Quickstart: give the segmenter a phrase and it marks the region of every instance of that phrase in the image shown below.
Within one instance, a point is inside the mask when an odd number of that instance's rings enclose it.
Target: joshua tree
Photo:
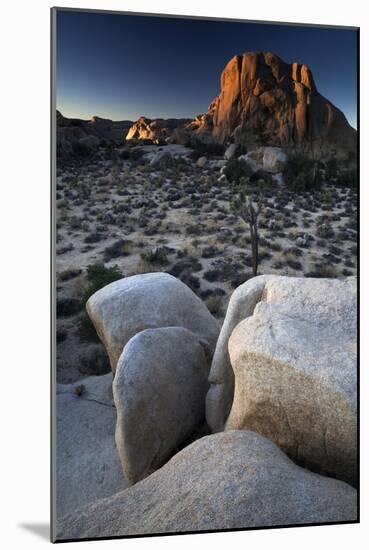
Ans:
[[[258,255],[258,243],[259,239],[258,230],[258,219],[261,209],[261,190],[264,184],[263,180],[257,181],[258,192],[256,196],[254,196],[250,187],[250,179],[247,177],[242,177],[235,189],[235,193],[231,202],[231,208],[243,221],[249,225],[251,239],[253,276],[257,276],[258,264],[259,260]]]

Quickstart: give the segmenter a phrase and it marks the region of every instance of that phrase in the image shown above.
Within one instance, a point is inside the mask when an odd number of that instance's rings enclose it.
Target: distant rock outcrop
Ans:
[[[306,65],[295,63],[287,64],[274,54],[256,52],[233,56],[221,74],[221,94],[213,100],[205,114],[195,119],[187,128],[208,139],[209,135],[221,142],[232,140],[252,149],[260,145],[265,145],[296,149],[318,157],[335,153],[338,158],[356,153],[356,132],[348,123],[343,113],[317,91],[311,71]]]
[[[156,143],[174,142],[185,145],[194,145],[198,142],[207,143],[222,143],[233,142],[253,151],[261,146],[280,147],[287,151],[294,150],[318,158],[335,155],[337,159],[355,158],[357,143],[356,131],[351,127],[342,112],[318,92],[311,71],[306,65],[297,63],[288,64],[271,52],[248,52],[235,56],[228,62],[222,73],[220,94],[210,104],[206,112],[192,119],[152,119],[142,116],[136,122],[126,121],[113,121],[95,116],[89,121],[78,119],[67,119],[57,112],[58,151],[69,156],[75,147],[78,153],[79,139],[91,134],[105,140],[122,141],[148,141]]]
[[[165,141],[172,136],[175,130],[179,127],[189,123],[190,119],[155,119],[153,120],[146,117],[142,116],[131,126],[126,136],[126,140],[147,140],[155,142]]]
[[[86,120],[75,118],[66,118],[58,110],[56,113],[56,126],[57,152],[58,158],[70,158],[89,155],[95,151],[100,144],[110,144],[117,145],[121,143],[133,121],[114,121],[95,116],[90,120]]]

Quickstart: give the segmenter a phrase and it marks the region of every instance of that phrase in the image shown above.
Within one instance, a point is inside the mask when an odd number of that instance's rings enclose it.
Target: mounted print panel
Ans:
[[[354,28],[53,8],[52,15],[53,328],[52,402],[52,540],[63,541],[358,522],[357,343],[358,50],[359,28]]]

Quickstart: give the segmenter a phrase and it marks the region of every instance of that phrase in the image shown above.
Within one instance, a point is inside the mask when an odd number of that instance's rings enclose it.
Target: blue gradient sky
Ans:
[[[307,64],[312,70],[318,90],[344,112],[350,124],[356,128],[356,61],[356,31],[349,29],[334,29],[267,24],[196,20],[86,12],[57,11],[57,107],[65,116],[87,118],[97,115],[115,120],[129,119],[134,120],[143,115],[153,118],[192,117],[206,110],[211,100],[220,92],[220,73],[231,56],[248,51],[272,51],[289,63],[296,61]]]

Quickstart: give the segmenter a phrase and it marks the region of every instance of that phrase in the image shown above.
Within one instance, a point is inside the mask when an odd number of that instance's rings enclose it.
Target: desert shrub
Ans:
[[[131,242],[127,240],[119,239],[113,243],[109,246],[105,248],[104,253],[104,261],[108,261],[114,258],[125,256],[129,255],[131,250]]]
[[[288,267],[289,267],[295,270],[300,270],[302,269],[302,265],[299,261],[290,259],[288,259],[287,262]]]
[[[69,224],[72,230],[73,229],[77,229],[81,228],[82,221],[80,217],[76,216],[72,216],[69,220]]]
[[[259,170],[254,173],[250,175],[250,180],[252,183],[256,183],[259,185],[261,184],[265,193],[270,190],[275,186],[275,183],[273,179],[273,175],[263,170]]]
[[[205,301],[205,300],[211,296],[215,295],[220,297],[225,296],[226,292],[222,288],[218,287],[214,287],[216,288],[209,288],[202,291],[201,291],[200,295],[201,299]]]
[[[83,305],[79,299],[75,298],[60,298],[57,300],[56,309],[57,317],[67,317],[75,314],[79,312]]]
[[[79,371],[85,375],[102,375],[110,372],[111,368],[108,356],[104,348],[101,344],[95,343],[85,348],[83,352],[80,357]]]
[[[190,225],[186,227],[185,231],[187,236],[197,236],[201,235],[202,231],[202,227],[198,224],[196,225]]]
[[[206,297],[205,303],[210,313],[215,315],[219,313],[220,313],[222,301],[221,297],[217,295],[213,294],[212,295],[207,298]]]
[[[211,269],[213,270],[206,271],[204,274],[204,279],[210,282],[214,282],[222,279],[221,275],[221,271],[218,269]]]
[[[204,258],[213,258],[219,255],[219,251],[217,247],[213,246],[207,246],[202,249],[201,256]]]
[[[91,342],[96,343],[100,341],[94,326],[86,312],[82,312],[80,318],[78,329],[78,333],[79,337],[82,342]]]
[[[296,175],[293,181],[289,186],[294,192],[299,193],[303,192],[305,191],[307,187],[308,177],[306,173],[302,172],[300,172],[300,173]]]
[[[235,273],[230,280],[230,284],[231,288],[235,289],[236,288],[247,281],[250,277],[251,279],[251,274],[240,272],[242,273]]]
[[[354,264],[351,259],[347,258],[344,262],[344,264],[346,267],[350,267],[353,268],[354,266]]]
[[[85,384],[78,384],[73,388],[73,392],[76,397],[80,397],[85,393],[86,389],[84,385]]]
[[[282,250],[282,246],[278,243],[276,242],[274,243],[270,242],[269,245],[270,249],[274,251],[278,252]]]
[[[154,272],[161,271],[160,267],[158,267],[153,264],[152,264],[141,258],[140,258],[135,265],[132,270],[130,274],[131,275],[150,273]]]
[[[191,156],[192,160],[196,160],[202,156],[220,156],[224,155],[225,149],[225,145],[221,144],[215,142],[205,143],[200,140],[193,140],[190,145],[193,150],[190,156]]]
[[[102,238],[100,234],[96,232],[95,233],[91,233],[87,236],[85,237],[84,241],[86,244],[90,244],[99,242],[101,239]]]
[[[58,277],[61,282],[64,282],[69,280],[78,276],[82,273],[82,270],[80,269],[76,269],[70,268],[72,269],[63,270],[65,271],[60,272]]]
[[[328,249],[330,253],[331,254],[335,255],[340,256],[342,252],[342,249],[333,244],[331,244]]]
[[[199,293],[201,286],[200,280],[197,277],[186,271],[187,272],[184,272],[179,275],[179,279],[191,289],[191,290],[197,294]]]
[[[121,272],[117,266],[107,268],[102,264],[96,263],[87,267],[87,275],[88,285],[85,290],[80,304],[85,305],[90,296],[108,284],[122,278],[123,276]],[[100,342],[92,322],[85,311],[81,312],[78,333],[81,340],[89,342]]]
[[[322,239],[330,238],[334,236],[334,232],[332,226],[328,223],[322,223],[317,225],[316,233],[317,237],[321,238]]]
[[[156,233],[160,233],[160,225],[153,225],[149,226],[143,230],[144,235],[148,236],[152,236],[158,234]],[[143,226],[143,228],[146,223],[146,220],[145,223]]]
[[[304,275],[305,277],[322,278],[335,278],[339,277],[340,274],[338,270],[335,266],[323,264],[316,264],[314,270],[306,273]]]
[[[87,279],[89,284],[85,290],[83,298],[85,304],[90,296],[102,288],[111,283],[122,278],[123,276],[118,266],[108,267],[110,268],[105,267],[104,264],[98,263],[87,266]]]
[[[234,158],[227,161],[224,168],[224,173],[229,181],[233,183],[238,183],[244,177],[250,177],[252,174],[252,170],[245,161],[241,159]]]
[[[338,174],[338,163],[336,158],[335,157],[331,157],[326,163],[326,169],[325,173],[326,175],[326,179],[329,180],[336,178]]]
[[[341,184],[352,189],[356,190],[358,186],[357,170],[355,169],[351,169],[353,170],[346,170],[341,172],[339,176],[339,180]]]
[[[320,187],[322,181],[319,163],[301,154],[294,154],[289,157],[284,175],[284,179],[287,186],[290,190],[297,193],[312,189],[315,189]]]
[[[57,208],[61,209],[65,209],[69,208],[69,204],[67,200],[65,199],[61,200],[57,203]]]
[[[168,262],[168,249],[165,247],[159,247],[157,248],[147,252],[142,252],[141,251],[140,256],[143,261],[151,264],[151,263],[159,265],[166,265]]]
[[[71,243],[69,244],[64,245],[66,246],[61,246],[61,247],[56,249],[56,252],[59,257],[62,254],[66,254],[66,252],[69,252],[74,249],[74,245]]]
[[[168,272],[169,273],[174,276],[177,277],[183,273],[188,271],[188,273],[201,271],[202,265],[196,258],[190,257],[185,257],[184,259],[174,264]]]
[[[121,160],[129,160],[130,158],[130,152],[128,148],[124,148],[124,149],[120,151],[119,156]]]

